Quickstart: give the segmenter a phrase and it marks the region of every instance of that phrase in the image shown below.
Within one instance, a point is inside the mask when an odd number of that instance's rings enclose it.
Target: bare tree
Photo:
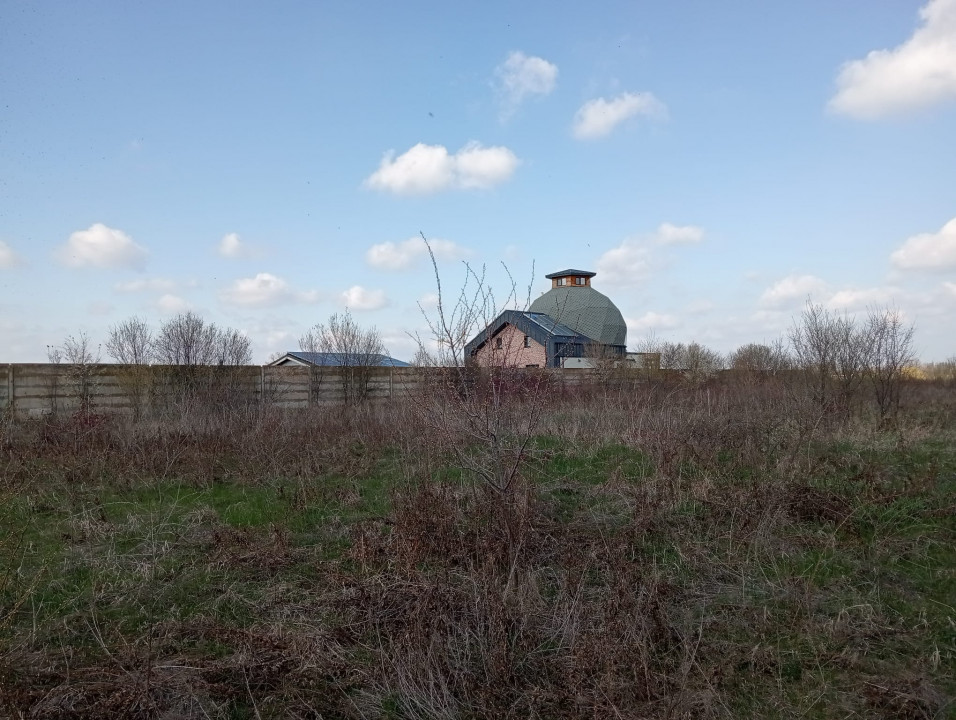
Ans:
[[[379,331],[375,327],[363,328],[353,318],[347,308],[342,314],[336,313],[330,316],[327,322],[314,325],[299,340],[300,350],[314,354],[310,370],[313,397],[317,397],[327,376],[326,369],[331,366],[342,368],[336,372],[341,377],[344,400],[348,403],[364,400],[368,393],[372,373],[371,368],[380,365],[381,359],[387,352]]]
[[[660,369],[682,371],[684,378],[692,382],[701,382],[710,378],[726,367],[726,361],[721,354],[695,342],[688,344],[659,340],[652,336],[641,341],[637,345],[639,351],[645,353],[658,353],[660,357]]]
[[[733,352],[728,359],[730,365],[733,369],[757,376],[770,376],[777,375],[789,367],[790,361],[786,348],[782,340],[778,340],[769,345],[754,343],[745,344]]]
[[[119,363],[130,365],[145,365],[151,361],[153,353],[153,334],[151,329],[145,321],[135,316],[110,327],[106,345],[106,350],[109,356]]]
[[[868,378],[873,389],[882,425],[895,416],[899,409],[902,385],[907,368],[915,363],[915,354],[913,347],[914,326],[905,324],[899,311],[886,309],[870,309],[867,317],[865,334],[870,348],[870,361],[867,370]]]
[[[530,442],[541,418],[548,395],[550,374],[541,372],[528,373],[524,367],[517,367],[516,343],[503,342],[492,367],[479,367],[466,356],[465,346],[477,333],[488,333],[485,338],[491,343],[490,327],[504,307],[517,303],[517,287],[509,272],[510,287],[501,303],[487,281],[484,269],[477,271],[466,263],[464,281],[458,293],[450,299],[445,293],[434,253],[423,235],[432,262],[438,297],[434,311],[421,310],[431,333],[431,344],[438,347],[438,363],[444,367],[430,375],[418,405],[441,446],[456,457],[460,467],[473,474],[502,496],[511,496],[530,452]],[[503,515],[509,537],[516,543],[518,529],[512,524],[514,517]],[[426,342],[419,338],[420,349],[427,352]]]
[[[219,356],[218,349],[219,332],[214,324],[208,324],[198,315],[190,311],[173,317],[162,325],[154,341],[154,353],[156,362],[169,365],[210,365],[218,363]]]
[[[92,411],[95,403],[95,391],[101,358],[99,346],[95,347],[85,331],[78,334],[68,336],[59,348],[48,348],[48,358],[55,364],[64,363],[70,392],[77,402],[79,412],[84,414]]]
[[[852,318],[846,315],[834,315],[821,305],[808,302],[800,318],[790,330],[789,337],[795,363],[804,376],[807,388],[814,403],[823,412],[838,412],[847,415],[862,383],[870,360],[871,344],[866,331],[858,329]]]
[[[252,359],[251,342],[249,338],[237,330],[230,328],[218,330],[216,340],[216,360],[219,365],[233,366],[251,365]]]

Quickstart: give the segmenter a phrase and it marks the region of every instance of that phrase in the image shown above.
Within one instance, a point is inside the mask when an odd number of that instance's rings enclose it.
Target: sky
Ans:
[[[304,331],[347,309],[361,326],[378,328],[391,355],[409,361],[434,312],[436,282],[421,235],[432,243],[446,300],[454,300],[470,266],[504,299],[513,279],[523,300],[550,289],[545,274],[571,267],[594,271],[593,287],[615,301],[627,321],[629,348],[646,338],[701,343],[722,352],[784,336],[808,301],[842,314],[892,308],[916,326],[916,349],[924,362],[956,356],[956,0],[679,1],[470,3],[293,1],[271,3],[99,0],[77,3],[0,0],[0,362],[46,362],[48,348],[82,332],[102,344],[112,326],[134,315],[155,327],[186,310],[249,336],[256,364],[297,347]]]

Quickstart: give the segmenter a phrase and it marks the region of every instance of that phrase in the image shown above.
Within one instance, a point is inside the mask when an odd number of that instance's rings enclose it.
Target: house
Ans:
[[[410,367],[410,364],[385,355],[376,353],[372,354],[336,352],[326,352],[322,353],[314,352],[291,351],[269,363],[268,366],[338,367]]]
[[[542,367],[563,367],[570,358],[592,358],[599,355],[623,356],[626,351],[626,325],[620,312],[611,300],[590,285],[596,273],[584,270],[568,269],[545,276],[552,281],[552,288],[535,300],[527,311],[505,310],[465,346],[466,357],[483,366]]]

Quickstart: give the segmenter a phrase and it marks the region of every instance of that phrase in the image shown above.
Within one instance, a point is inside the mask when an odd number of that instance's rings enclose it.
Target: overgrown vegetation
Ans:
[[[956,672],[956,522],[956,387],[945,382],[904,381],[895,423],[882,422],[878,405],[860,402],[833,411],[798,391],[794,375],[753,372],[721,376],[704,382],[624,382],[562,390],[504,374],[471,376],[465,411],[493,392],[497,446],[470,421],[438,423],[432,396],[379,405],[353,405],[343,412],[210,405],[161,420],[77,415],[0,424],[0,717],[424,718],[691,717],[945,718],[952,715]],[[507,476],[481,474],[512,455]],[[447,387],[464,392],[458,373],[446,373]]]

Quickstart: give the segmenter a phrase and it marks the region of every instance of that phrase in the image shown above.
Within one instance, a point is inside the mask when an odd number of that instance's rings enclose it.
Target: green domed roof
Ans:
[[[623,317],[618,309],[608,297],[588,286],[569,286],[553,288],[535,300],[529,308],[530,312],[545,313],[555,320],[571,328],[576,332],[602,344],[617,346],[626,346],[627,329]]]

